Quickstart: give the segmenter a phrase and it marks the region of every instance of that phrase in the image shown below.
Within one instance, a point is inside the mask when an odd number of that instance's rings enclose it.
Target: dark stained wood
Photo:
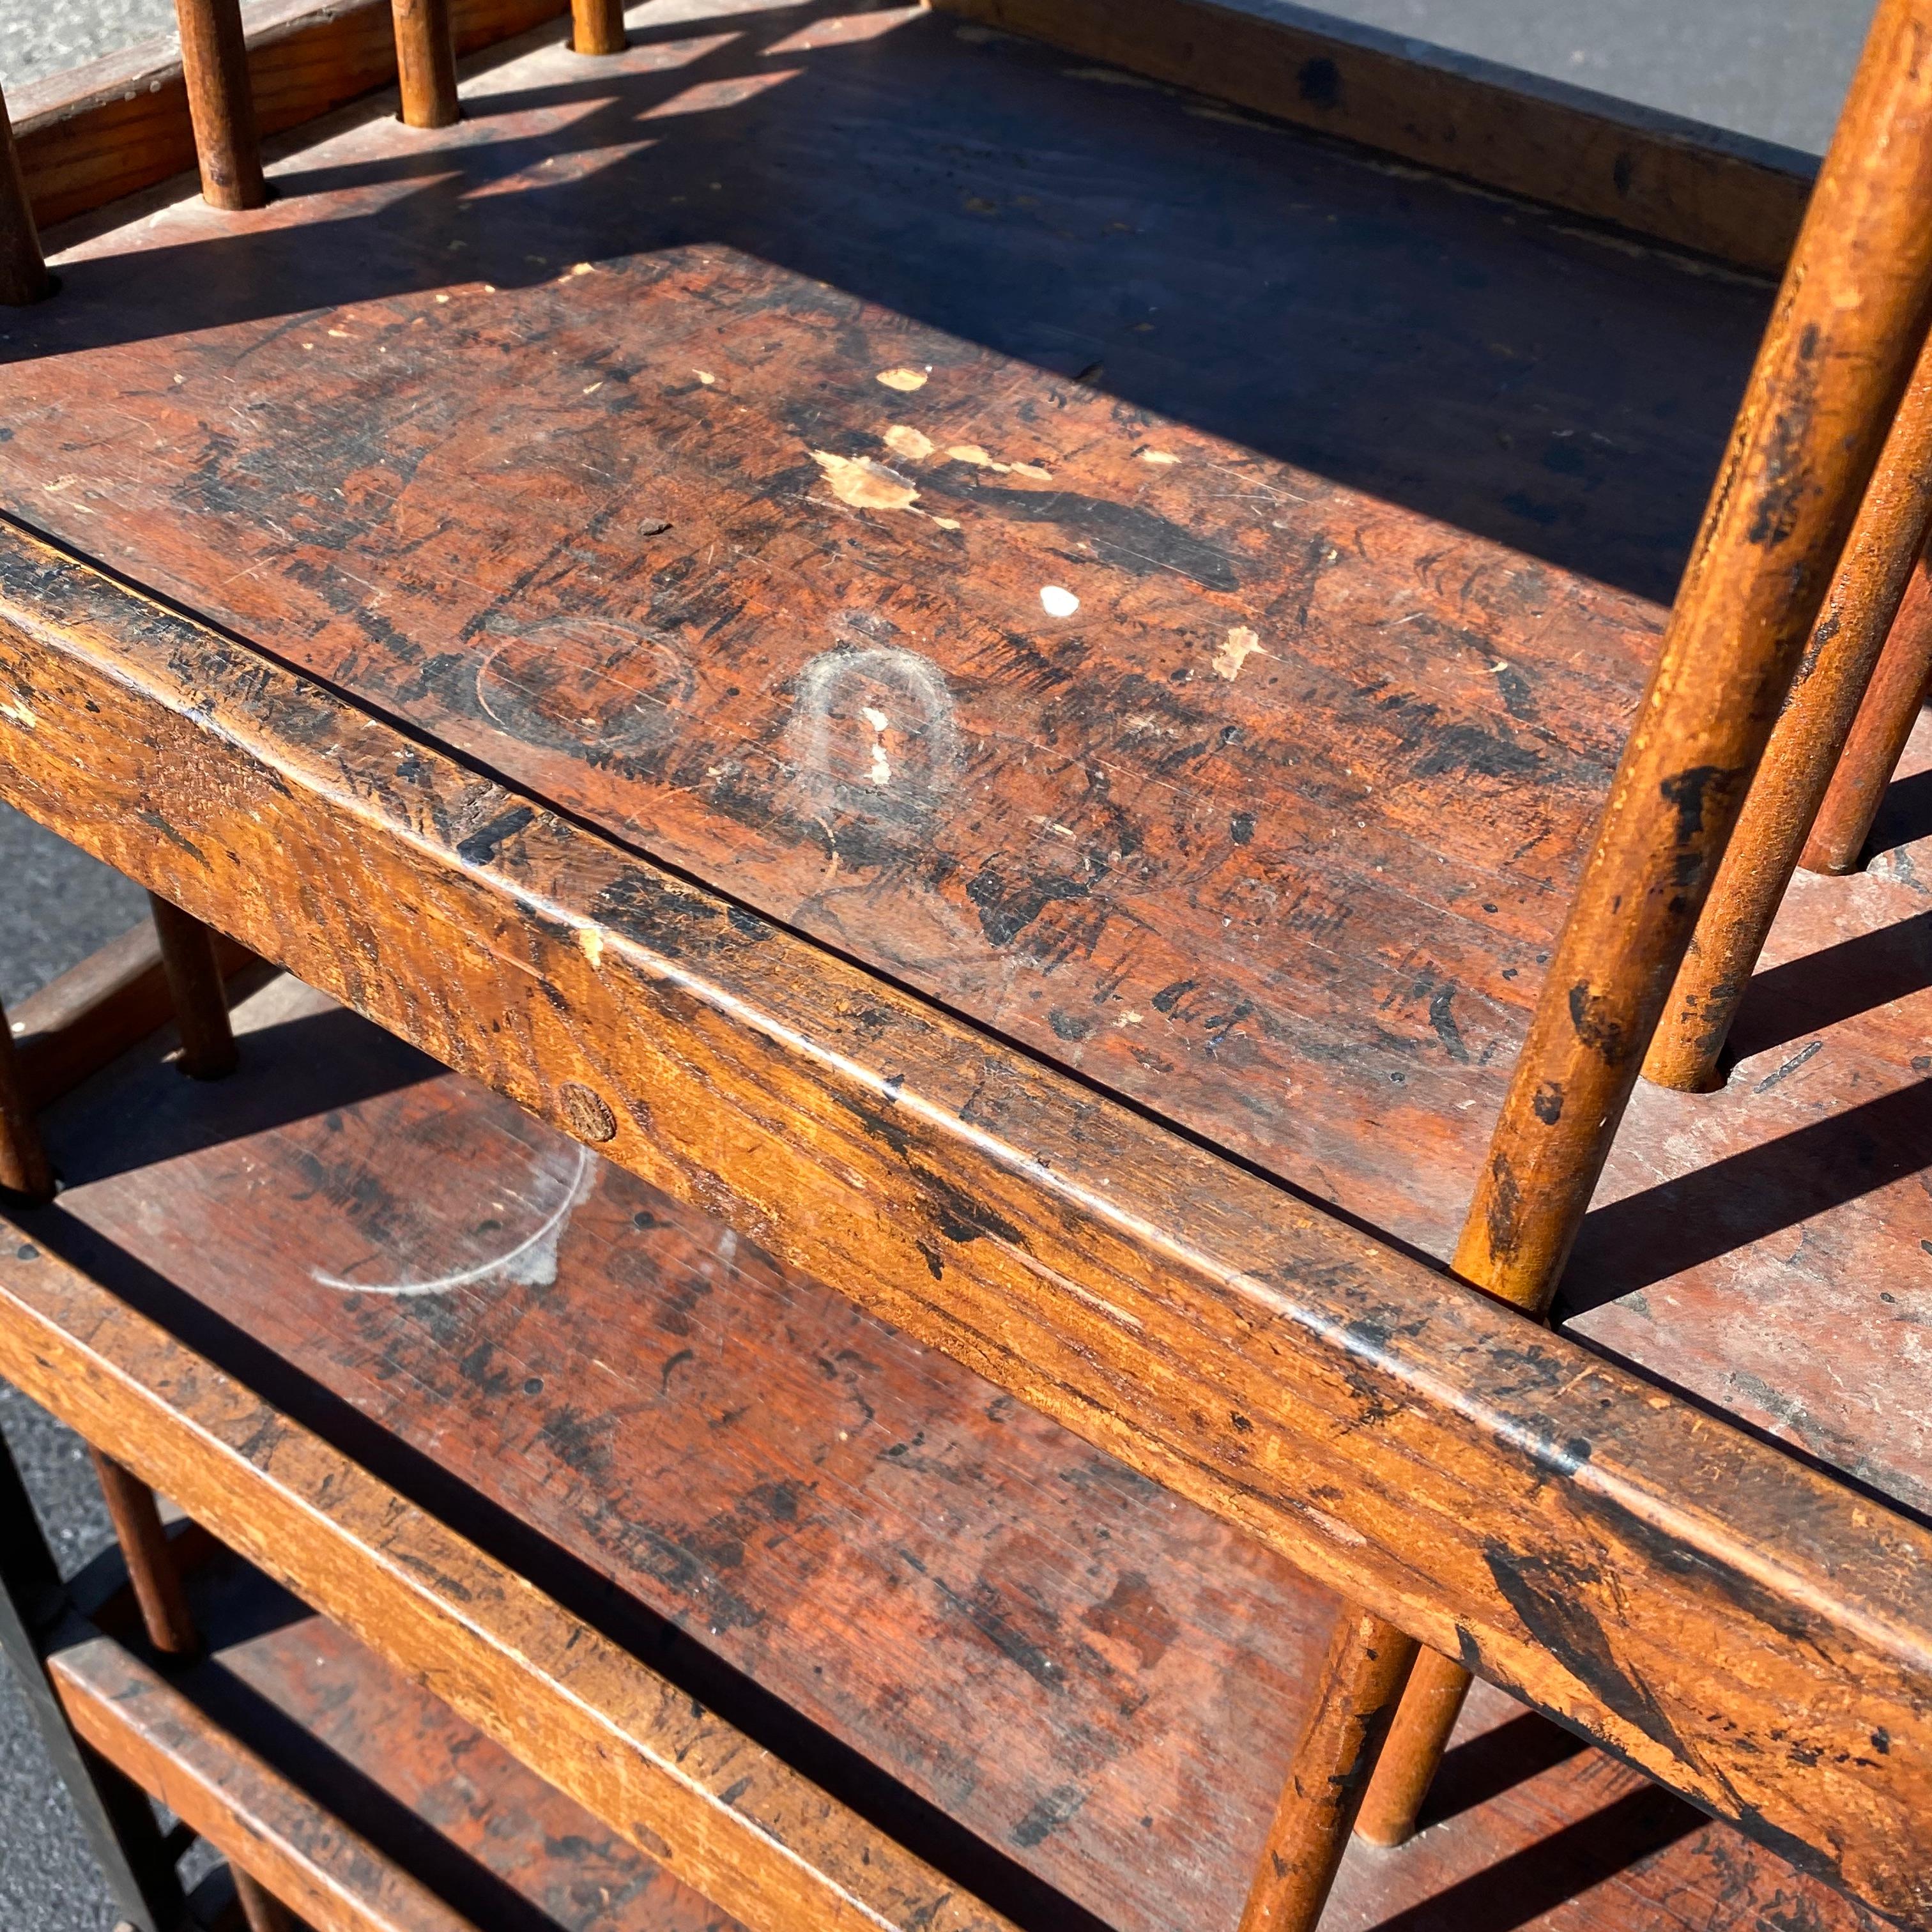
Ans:
[[[0,94],[0,305],[20,306],[39,300],[48,292],[49,278],[40,244],[32,204],[4,96]]]
[[[160,942],[152,919],[146,919],[31,996],[14,1010],[11,1032],[28,1102],[36,1109],[44,1107],[175,1017],[176,1010],[162,963]],[[262,963],[224,935],[214,940],[223,979],[247,986],[259,982]]]
[[[449,0],[392,0],[404,122],[413,128],[434,128],[452,125],[460,116]]]
[[[8,791],[91,849],[355,999],[374,1016],[560,1123],[560,1082],[578,1081],[607,1099],[614,1160],[733,1220],[743,1232],[1337,1586],[1422,1640],[1452,1650],[1710,1803],[1794,1837],[1831,1816],[1846,1881],[1868,1895],[1909,1900],[1926,1866],[1901,1860],[1919,1810],[1908,1751],[1868,1756],[1870,1724],[1906,1735],[1924,1691],[1911,1627],[1922,1532],[1250,1176],[839,962],[541,811],[235,646],[20,538],[1,566],[0,673],[38,720],[6,740]],[[1736,1739],[1767,1726],[1806,1711],[1802,1775]],[[1544,1584],[1552,1541],[1594,1553],[1565,1564],[1558,1621]],[[1775,1571],[1732,1588],[1742,1551],[1776,1549]],[[68,732],[86,735],[92,784],[76,794]],[[194,826],[190,852],[154,823]]]
[[[200,1645],[153,1492],[98,1447],[91,1452],[94,1469],[128,1572],[149,1642],[164,1656],[178,1658],[193,1654]]]
[[[622,0],[572,0],[572,47],[579,54],[608,55],[622,52],[626,43]]]
[[[249,1932],[296,1932],[296,1922],[288,1910],[274,1895],[240,1867],[232,1868],[232,1881],[235,1894]]]
[[[994,1929],[1007,1924],[546,1597],[75,1274],[16,1235],[0,1274],[29,1295],[8,1294],[0,1370],[92,1438],[113,1441],[118,1459],[235,1546],[417,1676],[433,1682],[441,1698],[752,1929],[794,1923]]]
[[[52,1196],[54,1178],[34,1120],[34,1103],[20,1067],[11,1025],[0,1008],[0,1190],[30,1201],[43,1201]]]
[[[1835,875],[1852,872],[1860,864],[1886,791],[1918,719],[1932,675],[1932,574],[1922,560],[1907,589],[1803,855],[1802,862],[1809,870]]]
[[[1767,274],[1781,272],[1798,230],[1812,180],[1809,157],[1762,144],[1279,0],[1264,6],[1232,0],[935,0],[946,10],[1322,132]]]
[[[1923,351],[1892,427],[1786,701],[1766,749],[1644,1064],[1644,1077],[1664,1085],[1700,1092],[1720,1084],[1719,1060],[1733,1019],[1835,772],[1932,523],[1932,346]],[[1863,747],[1844,781],[1849,788],[1864,784]],[[1891,742],[1885,778],[1895,768],[1907,732]]]
[[[286,982],[258,993],[239,1013],[247,1052],[236,1080],[209,1089],[174,1078],[154,1048],[52,1118],[56,1145],[91,1148],[49,1232],[236,1367],[265,1376],[368,1461],[412,1442],[433,1448],[442,1487],[421,1492],[458,1522],[485,1500],[538,1537],[519,1565],[557,1584],[577,1560],[595,1573],[586,1599],[608,1604],[609,1585],[667,1618],[813,1724],[802,1761],[825,1766],[829,1733],[1126,1932],[1237,1921],[1335,1606],[1273,1554],[1143,1481],[983,1384],[604,1162],[582,1190],[571,1144]],[[1600,1767],[1550,1813],[1518,1814],[1502,1779],[1503,1816],[1470,1841],[1432,1833],[1414,1861],[1345,1863],[1336,1910],[1366,1928],[1552,1833],[1550,1864],[1522,1875],[1557,1898],[1603,1880],[1573,1910],[1621,1932],[1670,1897],[1777,1896],[1835,1928],[1848,1909],[1768,1855],[1747,1880],[1753,1853],[1714,1826],[1696,1856],[1618,1876],[1618,1856],[1564,1862],[1580,1819],[1640,1781]],[[367,1750],[413,1733],[414,1720],[365,1724],[346,1712],[324,1743],[368,1729]],[[203,1628],[277,1622],[196,1596]],[[472,1278],[436,1294],[370,1292],[455,1273]],[[1021,1922],[1064,1932],[1074,1907],[1050,1900]],[[528,1244],[562,1203],[567,1208],[553,1258]],[[171,1176],[166,1214],[153,1213],[157,1171]],[[1479,1690],[1478,1710],[1522,1714]]]
[[[1311,1932],[1324,1916],[1368,1778],[1418,1654],[1414,1641],[1366,1612],[1348,1609],[1338,1616],[1282,1792],[1240,1922],[1240,1932]]]
[[[197,1079],[218,1079],[232,1073],[236,1063],[236,1049],[229,1018],[225,977],[212,931],[159,895],[150,893],[151,912],[181,1045],[178,1064],[184,1074]]]
[[[229,212],[260,208],[267,200],[238,0],[176,0],[184,82],[204,200],[213,207]]]
[[[43,226],[71,219],[195,166],[194,137],[176,36],[169,34],[18,91],[19,134],[23,170],[31,200]],[[345,0],[345,4],[317,6],[314,0],[254,0],[247,17],[249,76],[258,132],[266,137],[310,121],[395,80],[398,70],[391,0]],[[566,0],[449,0],[454,44],[459,56],[526,32],[566,10]]]
[[[682,10],[598,73],[548,46],[482,79],[476,120],[438,136],[376,121],[328,140],[304,164],[304,194],[240,224],[186,205],[75,253],[58,329],[15,337],[0,388],[16,436],[0,448],[0,499],[14,512],[695,875],[1446,1260],[1549,946],[1655,644],[1660,612],[1610,584],[1666,593],[1678,575],[1764,312],[1756,289],[1558,231],[1535,213],[1379,172],[1296,133],[1204,122],[1163,96],[1070,77],[1037,49],[962,45],[931,15],[748,16],[727,44]],[[837,496],[814,452],[899,466],[922,496],[908,512],[860,508]],[[934,161],[937,115],[980,162],[969,182]],[[1468,306],[1444,320],[1444,259],[1466,268]],[[868,709],[888,717],[890,782],[876,784]],[[902,428],[934,445],[916,461],[884,440]],[[1045,610],[1045,588],[1082,597],[1072,621]],[[1636,353],[1668,314],[1670,354]],[[1114,278],[1147,290],[1124,314]]]

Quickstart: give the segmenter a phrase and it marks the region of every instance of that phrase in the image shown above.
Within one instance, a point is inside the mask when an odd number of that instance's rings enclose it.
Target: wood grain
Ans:
[[[87,1436],[113,1442],[128,1466],[251,1559],[345,1625],[682,1879],[755,1929],[806,1922],[830,1927],[993,1928],[1006,1924],[653,1672],[558,1609],[532,1585],[506,1570],[75,1274],[17,1236],[0,1267],[6,1304],[0,1370]]]
[[[210,206],[227,212],[260,208],[267,198],[238,0],[176,0],[182,68],[203,196]]]
[[[608,1156],[742,1231],[1365,1603],[1402,1628],[1564,1716],[1722,1814],[1835,1865],[1849,1886],[1894,1911],[1924,1908],[1917,1748],[1874,1752],[1874,1726],[1902,1740],[1927,1724],[1922,1531],[1269,1186],[838,961],[494,784],[242,648],[18,535],[0,553],[0,680],[34,722],[0,738],[6,794],[69,837],[568,1130],[559,1083],[576,1081],[604,1097],[617,1127]]]
[[[434,128],[451,125],[460,116],[457,90],[456,58],[448,0],[392,0],[404,122],[413,128]]]
[[[622,0],[572,0],[572,47],[578,54],[609,55],[622,52],[626,43]]]
[[[104,1502],[124,1558],[149,1642],[156,1652],[169,1658],[190,1656],[200,1648],[200,1642],[153,1492],[112,1458],[96,1448],[91,1454]]]
[[[1781,272],[1798,231],[1812,182],[1810,158],[1428,44],[1276,0],[1265,9],[1234,0],[934,0],[945,10],[1388,154],[1766,274]]]

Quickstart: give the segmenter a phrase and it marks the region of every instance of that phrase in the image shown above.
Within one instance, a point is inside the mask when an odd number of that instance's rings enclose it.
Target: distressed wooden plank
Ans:
[[[1256,6],[1236,0],[934,0],[942,10],[1391,154],[1770,275],[1781,273],[1802,220],[1816,164],[1811,157],[1279,0]]]
[[[1008,1924],[612,1642],[562,1612],[541,1592],[263,1403],[14,1231],[0,1270],[6,1301],[0,1371],[90,1439],[112,1442],[118,1459],[234,1546],[344,1624],[675,1874],[752,1928],[784,1928],[800,1917],[830,1927],[996,1928]]]
[[[165,34],[16,91],[14,106],[22,173],[34,212],[43,226],[69,220],[194,167],[196,152],[176,38]],[[317,7],[312,0],[272,0],[248,10],[248,65],[257,130],[265,136],[291,129],[395,80],[398,69],[390,0],[347,0]],[[455,50],[464,55],[528,31],[567,11],[567,0],[450,0]]]
[[[1896,1912],[1927,1909],[1923,1750],[1928,1723],[1927,1533],[986,1036],[493,783],[240,646],[17,534],[0,554],[5,792],[64,834],[681,1198],[699,1202],[761,1243],[1430,1642],[1612,1744],[1634,1761]]]

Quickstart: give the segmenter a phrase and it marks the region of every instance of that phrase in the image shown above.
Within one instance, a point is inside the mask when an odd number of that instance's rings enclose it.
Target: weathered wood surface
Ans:
[[[68,220],[194,168],[196,159],[186,90],[174,35],[147,40],[92,64],[16,89],[14,104],[26,192],[44,226]],[[398,64],[391,0],[268,0],[248,10],[248,65],[258,131],[266,137],[297,127],[397,80]],[[449,0],[455,51],[465,55],[536,27],[567,10],[567,0]]]
[[[1913,1910],[1932,1867],[1909,1850],[1925,1818],[1915,1750],[1871,1755],[1874,1724],[1901,1738],[1928,1722],[1924,1574],[1932,1538],[1158,1126],[451,763],[292,675],[21,538],[0,553],[0,673],[16,711],[3,766],[8,793],[85,845],[354,1001],[379,1020],[754,1238],[1384,1615],[1780,1842],[1834,1834],[1835,1860],[1854,1888]],[[71,779],[84,744],[89,786]]]
[[[1768,274],[1781,272],[1801,220],[1812,178],[1813,158],[1279,0],[1256,6],[1237,0],[934,0],[945,10],[1385,152]]]
[[[733,1922],[333,1624],[316,1616],[223,1552],[194,1580],[195,1605],[210,1630],[209,1662],[163,1677],[112,1634],[76,1634],[50,1660],[51,1675],[70,1718],[88,1742],[320,1932],[735,1932]]]
[[[1537,977],[1654,646],[1655,608],[1546,564],[1667,596],[1682,562],[1765,310],[1759,290],[1560,232],[1536,214],[1378,170],[1298,134],[1204,121],[1162,96],[1069,76],[1037,49],[962,46],[934,16],[781,9],[662,24],[596,70],[551,46],[483,76],[473,119],[441,135],[374,122],[308,153],[278,204],[241,226],[185,205],[66,257],[62,302],[11,328],[0,503],[638,844],[1434,1253],[1449,1252]],[[1043,607],[1048,589],[1082,599],[1070,620]]]
[[[196,1610],[214,1636],[220,1673],[200,1671],[179,1681],[179,1690],[244,1747],[274,1754],[314,1799],[370,1841],[422,1862],[421,1828],[405,1837],[412,1814],[476,1864],[434,1868],[446,1895],[459,1898],[480,1924],[502,1924],[506,1895],[485,1889],[490,1878],[514,1888],[566,1932],[610,1932],[637,1924],[679,1932],[715,1922],[679,1916],[697,1906],[643,1858],[331,1624],[311,1614],[225,1556],[194,1579]],[[1657,1922],[1706,1932],[1801,1925],[1808,1932],[1876,1932],[1868,1916],[1484,1685],[1478,1688],[1438,1793],[1431,1832],[1400,1861],[1355,1854],[1346,1863],[1327,1923],[1343,1932],[1396,1924],[1418,1932],[1468,1932],[1504,1898],[1540,1932],[1626,1932]],[[63,1682],[88,1695],[102,1679],[70,1650],[58,1667]],[[294,1758],[281,1718],[296,1720],[321,1747]],[[1226,1920],[1168,1918],[1216,1931]]]
[[[685,1693],[442,1524],[10,1228],[0,1266],[0,1372],[90,1439],[112,1442],[118,1460],[253,1560],[376,1648],[680,1878],[753,1928],[775,1932],[800,1922],[835,1928],[997,1932],[1008,1924]]]

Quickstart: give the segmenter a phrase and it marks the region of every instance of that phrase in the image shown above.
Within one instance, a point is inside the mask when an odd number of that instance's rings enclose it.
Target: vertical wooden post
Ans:
[[[622,0],[572,0],[573,50],[586,55],[608,55],[622,51],[626,44]]]
[[[238,1057],[227,1007],[225,986],[210,930],[159,896],[150,893],[149,900],[182,1042],[180,1068],[193,1078],[215,1080],[233,1071]]]
[[[176,0],[184,70],[204,197],[212,206],[232,212],[260,207],[267,198],[256,133],[246,49],[238,0]]]
[[[1287,1780],[1240,1924],[1239,1932],[1312,1932],[1328,1896],[1376,1755],[1418,1652],[1414,1641],[1366,1612],[1346,1608],[1338,1617],[1310,1709],[1298,1742]]]
[[[1666,632],[1508,1088],[1453,1263],[1464,1280],[1518,1306],[1541,1312],[1553,1294],[1744,796],[1788,690],[1925,334],[1932,288],[1932,0],[1882,0],[1754,368]],[[1405,1758],[1384,1754],[1369,1802],[1386,1834],[1406,1838],[1445,1745],[1454,1710],[1432,1670],[1434,1716],[1403,1721]],[[1393,1796],[1410,1794],[1406,1821]]]
[[[1914,574],[1803,854],[1802,862],[1808,870],[1828,874],[1845,874],[1856,868],[1886,791],[1932,681],[1932,557],[1927,558]]]
[[[448,0],[392,0],[392,16],[401,98],[401,118],[406,125],[419,128],[436,128],[453,124],[460,117],[455,70],[455,59]]]
[[[38,301],[50,292],[52,283],[40,249],[35,221],[4,98],[0,94],[0,305],[22,306]]]
[[[182,1657],[194,1654],[200,1647],[178,1570],[152,1490],[112,1459],[90,1444],[92,1458],[150,1642],[163,1655]]]
[[[1932,523],[1932,341],[1927,344],[1891,430],[1786,706],[1774,729],[1644,1064],[1644,1077],[1665,1087],[1699,1092],[1718,1085],[1718,1064],[1734,1017],[1828,789]]]
[[[286,1906],[240,1867],[230,1864],[230,1871],[239,1905],[249,1932],[296,1932],[298,1922]]]
[[[35,1204],[51,1199],[55,1191],[54,1178],[28,1096],[4,1008],[0,1008],[0,1191]]]

